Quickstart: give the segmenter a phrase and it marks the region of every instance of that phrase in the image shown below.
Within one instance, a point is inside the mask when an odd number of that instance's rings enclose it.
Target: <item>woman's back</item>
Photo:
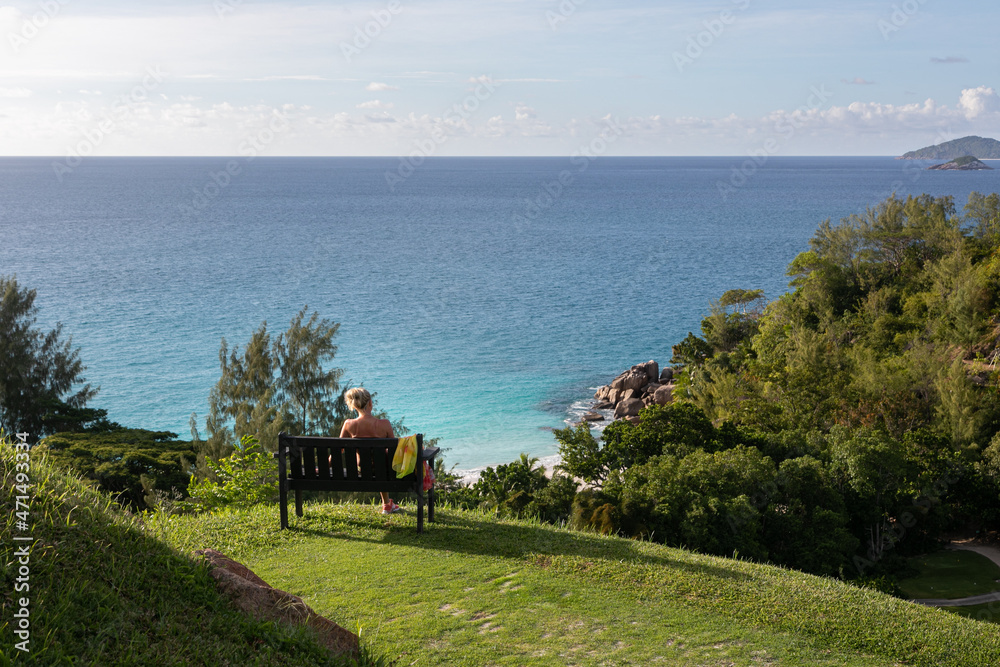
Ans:
[[[340,437],[370,438],[389,437],[394,437],[394,433],[390,422],[386,419],[379,419],[369,414],[356,418],[345,421]]]

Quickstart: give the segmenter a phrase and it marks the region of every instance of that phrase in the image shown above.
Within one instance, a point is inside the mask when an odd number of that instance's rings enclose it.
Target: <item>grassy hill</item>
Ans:
[[[31,556],[32,661],[36,664],[323,664],[323,656],[308,635],[243,618],[216,595],[206,571],[186,555],[196,548],[213,547],[247,564],[272,585],[300,595],[316,610],[361,635],[366,648],[401,665],[758,665],[983,665],[1000,663],[1000,640],[993,626],[826,579],[773,567],[694,554],[649,543],[568,531],[524,521],[503,521],[485,513],[443,510],[423,535],[416,535],[413,511],[385,518],[368,505],[307,504],[305,518],[292,520],[292,530],[279,531],[276,506],[224,514],[149,519],[143,524],[121,513],[81,483],[51,470],[41,461],[32,461],[34,537],[39,540]],[[17,664],[30,664],[11,650],[12,558],[6,543],[2,650]],[[13,474],[9,448],[3,448],[4,504],[12,507]]]
[[[309,634],[273,624],[257,622],[243,615],[217,594],[206,568],[148,533],[136,517],[122,512],[117,505],[80,480],[54,470],[40,452],[30,452],[29,531],[17,528],[15,510],[17,480],[11,445],[0,444],[1,504],[4,508],[2,614],[0,618],[0,665],[223,665],[337,665]],[[17,650],[12,615],[25,595],[29,599],[30,633],[29,653]],[[35,539],[27,560],[29,591],[14,591],[21,565],[12,537],[29,535]]]

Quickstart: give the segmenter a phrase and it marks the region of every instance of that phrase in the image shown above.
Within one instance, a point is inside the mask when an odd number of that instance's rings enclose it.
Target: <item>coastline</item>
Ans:
[[[595,436],[599,439],[605,427],[620,417],[638,423],[638,413],[644,407],[655,404],[664,405],[672,400],[674,369],[665,365],[661,373],[658,362],[651,360],[644,363],[634,365],[619,374],[606,385],[588,388],[595,393],[589,398],[581,398],[572,402],[567,410],[567,417],[562,421],[566,426],[573,427],[586,422]],[[491,465],[454,470],[463,485],[474,485],[486,468],[510,463],[514,459]],[[551,477],[562,458],[557,454],[538,457],[538,465],[544,467],[546,476]]]

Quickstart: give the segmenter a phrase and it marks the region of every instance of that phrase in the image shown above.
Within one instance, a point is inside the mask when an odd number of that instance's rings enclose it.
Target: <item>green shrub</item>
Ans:
[[[150,431],[142,429],[120,429],[106,432],[90,433],[58,433],[43,439],[38,447],[39,451],[47,452],[51,461],[63,470],[72,470],[83,477],[96,483],[101,490],[111,494],[121,504],[136,512],[152,507],[145,501],[155,489],[171,495],[174,489],[187,488],[190,464],[194,462],[195,452],[191,443],[175,440],[176,433]]]
[[[199,480],[192,476],[188,490],[191,500],[202,509],[210,511],[230,506],[246,507],[275,500],[278,491],[277,464],[272,455],[263,448],[254,436],[244,434],[239,445],[230,456],[217,462],[207,458],[207,464],[220,481]]]

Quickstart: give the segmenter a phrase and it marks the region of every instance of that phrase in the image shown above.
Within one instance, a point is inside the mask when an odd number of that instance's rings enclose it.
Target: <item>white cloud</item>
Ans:
[[[992,87],[981,86],[974,89],[966,89],[962,91],[959,103],[959,107],[965,114],[969,118],[975,118],[988,113],[994,113],[1000,111],[1000,98]]]
[[[23,87],[18,87],[16,88],[0,88],[0,98],[27,98],[32,96],[32,91]]]
[[[602,115],[568,117],[555,114],[551,107],[521,101],[505,106],[492,102],[464,116],[398,112],[395,104],[380,99],[343,101],[338,108],[315,109],[305,105],[211,103],[194,96],[172,96],[173,102],[151,94],[116,121],[113,131],[96,152],[103,155],[163,154],[200,155],[233,155],[248,137],[267,128],[277,112],[288,119],[288,129],[268,149],[269,155],[406,155],[415,143],[436,135],[455,140],[442,143],[440,154],[569,154],[601,132],[609,121]],[[778,109],[759,116],[729,115],[720,117],[653,114],[611,118],[623,129],[610,154],[673,154],[732,155],[759,148],[770,138],[777,142],[780,154],[894,154],[928,142],[933,137],[981,134],[994,137],[1000,124],[1000,97],[991,86],[964,89],[953,104],[941,104],[932,99],[910,104],[855,102],[812,108]],[[88,96],[53,104],[34,100],[7,106],[0,120],[0,145],[6,154],[63,154],[111,113],[116,98],[108,93],[102,97]]]
[[[394,91],[399,90],[399,87],[380,82],[371,82],[366,86],[365,90],[372,92]]]

